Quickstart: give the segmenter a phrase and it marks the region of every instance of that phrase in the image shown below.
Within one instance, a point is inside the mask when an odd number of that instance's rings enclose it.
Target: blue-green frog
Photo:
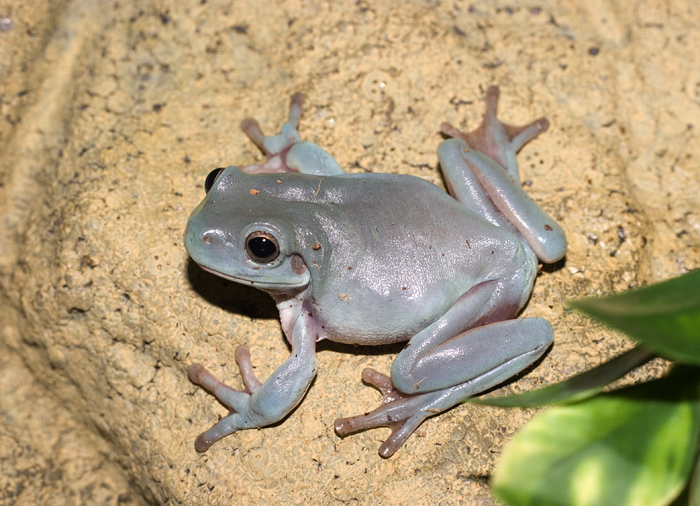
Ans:
[[[514,376],[542,356],[554,339],[551,325],[542,318],[515,318],[530,296],[539,262],[553,263],[565,256],[566,242],[562,228],[522,190],[515,153],[549,126],[544,117],[522,127],[505,125],[496,118],[499,90],[491,86],[486,93],[486,113],[480,127],[466,134],[446,123],[441,126],[447,138],[436,150],[450,194],[416,176],[375,173],[345,173],[331,155],[314,143],[302,141],[297,130],[304,96],[292,97],[289,116],[279,135],[265,136],[255,120],[245,120],[241,128],[268,155],[264,163],[215,170],[205,179],[206,198],[191,212],[185,234],[186,249],[193,260],[208,272],[270,293],[279,309],[282,329],[291,344],[291,356],[262,383],[254,374],[248,347],[239,345],[235,353],[245,390],[239,391],[224,384],[198,363],[189,367],[189,379],[214,394],[231,412],[199,437],[194,445],[201,453],[222,438],[238,430],[269,425],[281,420],[301,401],[316,373],[315,343],[323,339],[365,346],[409,341],[393,362],[389,377],[367,368],[361,378],[382,392],[385,400],[372,412],[335,421],[337,435],[387,425],[393,431],[378,451],[383,458],[391,456],[424,420]]]

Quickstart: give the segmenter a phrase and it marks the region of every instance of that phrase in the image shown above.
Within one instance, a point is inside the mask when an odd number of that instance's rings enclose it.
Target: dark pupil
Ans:
[[[207,193],[210,191],[219,175],[224,169],[225,168],[218,168],[211,171],[206,178],[204,186]]]
[[[248,247],[251,254],[261,260],[264,260],[274,256],[277,252],[277,247],[275,243],[266,237],[254,237],[249,240]]]

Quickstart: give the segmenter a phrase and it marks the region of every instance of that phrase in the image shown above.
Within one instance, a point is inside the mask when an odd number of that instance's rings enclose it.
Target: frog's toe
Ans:
[[[465,136],[460,130],[451,124],[447,122],[443,122],[441,125],[441,132],[448,137],[452,137],[461,139],[466,141]]]
[[[536,137],[541,133],[545,131],[549,128],[549,121],[545,118],[540,118],[525,125],[519,126],[503,124],[510,140],[510,146],[509,146],[513,153],[517,153],[525,144]]]
[[[195,442],[195,450],[200,453],[206,452],[212,444],[235,432],[238,428],[235,423],[234,419],[235,413],[231,413],[222,419],[209,429],[198,436]]]
[[[223,404],[232,411],[239,411],[241,406],[246,405],[250,396],[249,391],[239,391],[229,386],[222,382],[208,370],[200,364],[195,363],[190,366],[188,370],[189,379],[194,383],[202,387],[210,392]]]
[[[301,93],[295,93],[291,98],[290,103],[290,107],[289,111],[288,122],[296,128],[297,128],[299,124],[304,102],[305,102],[305,96]]]
[[[370,368],[366,368],[362,376],[364,381],[380,390],[383,396],[383,401],[381,406],[366,414],[337,419],[334,424],[335,431],[341,437],[358,431],[381,427],[389,427],[392,431],[390,436],[380,447],[379,452],[382,457],[387,458],[392,456],[425,419],[437,413],[424,410],[426,403],[425,394],[414,395],[401,393],[394,387],[389,376],[380,373]]]
[[[235,359],[239,368],[244,386],[245,386],[245,391],[250,394],[253,394],[263,385],[256,376],[253,370],[253,367],[251,359],[250,349],[244,345],[236,347],[235,354]]]
[[[259,147],[264,150],[264,146],[265,136],[261,129],[258,121],[252,118],[245,118],[241,123],[240,127],[243,132]],[[269,152],[265,154],[270,155]]]

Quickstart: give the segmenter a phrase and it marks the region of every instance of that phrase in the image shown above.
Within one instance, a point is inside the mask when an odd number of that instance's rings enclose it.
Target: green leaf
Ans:
[[[580,401],[596,394],[604,387],[623,376],[630,371],[654,358],[654,354],[644,349],[636,347],[594,368],[565,380],[533,391],[502,397],[476,398],[470,398],[466,401],[471,403],[505,407],[534,407],[546,405]]]
[[[700,429],[700,368],[678,366],[668,377],[598,396],[577,404],[557,407],[537,417],[518,433],[505,450],[493,475],[491,485],[497,497],[506,503],[519,506],[533,505],[542,506],[558,505],[585,506],[647,506],[668,504],[681,492],[693,468]]]
[[[694,506],[698,506],[700,503],[700,461],[696,461],[694,471],[691,480],[690,480],[687,488],[688,494],[688,500],[687,504]]]
[[[571,307],[582,311],[596,319],[633,337],[646,347],[665,357],[687,364],[700,365],[700,270],[696,270],[680,277],[640,289],[602,298],[589,298],[568,303]]]

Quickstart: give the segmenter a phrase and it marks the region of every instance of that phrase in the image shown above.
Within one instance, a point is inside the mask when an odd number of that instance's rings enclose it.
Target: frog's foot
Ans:
[[[486,93],[486,110],[482,122],[478,128],[469,132],[463,132],[448,123],[443,123],[440,128],[445,135],[463,140],[473,148],[485,154],[505,168],[512,177],[519,181],[518,167],[515,155],[525,144],[549,128],[549,121],[544,117],[522,126],[511,125],[502,123],[497,117],[497,106],[500,92],[498,86],[490,86]]]
[[[334,423],[335,432],[341,437],[358,431],[380,427],[389,427],[392,431],[390,437],[379,447],[379,455],[385,458],[391,457],[426,418],[439,414],[453,405],[444,405],[444,399],[448,392],[442,391],[423,394],[403,394],[393,386],[391,378],[370,368],[365,368],[362,374],[363,381],[379,389],[383,396],[382,406],[366,414],[350,417],[337,419]]]
[[[294,172],[320,176],[339,175],[345,173],[330,154],[312,142],[301,140],[297,129],[299,124],[304,98],[303,94],[294,94],[291,100],[288,121],[283,124],[278,135],[270,136],[264,135],[257,121],[253,119],[247,119],[242,122],[241,127],[246,134],[264,151],[268,158],[262,163],[239,167],[241,171],[251,174],[262,173],[279,173]]]
[[[299,172],[295,168],[289,167],[286,162],[286,153],[296,144],[302,142],[298,132],[298,127],[305,98],[303,94],[299,93],[292,95],[288,119],[282,126],[279,134],[270,136],[263,133],[258,122],[254,119],[248,118],[241,123],[241,128],[252,141],[263,150],[268,159],[264,163],[244,166],[239,168],[244,172],[249,173],[294,172]]]
[[[195,443],[195,449],[199,452],[206,452],[213,443],[241,429],[260,426],[251,415],[250,406],[250,398],[262,385],[254,374],[248,347],[239,345],[235,353],[235,358],[240,370],[245,389],[241,391],[232,388],[222,382],[200,364],[196,363],[191,365],[188,370],[189,379],[194,383],[204,388],[210,392],[225,406],[229,409],[229,414],[208,430],[199,435]]]

